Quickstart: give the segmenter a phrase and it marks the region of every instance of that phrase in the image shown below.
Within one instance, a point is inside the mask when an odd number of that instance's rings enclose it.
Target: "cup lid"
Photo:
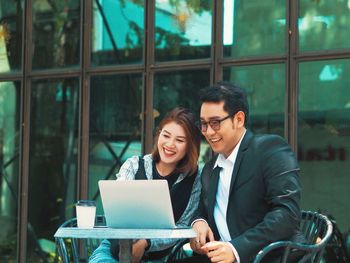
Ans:
[[[83,206],[96,206],[96,202],[92,200],[78,200],[76,204],[76,205]]]

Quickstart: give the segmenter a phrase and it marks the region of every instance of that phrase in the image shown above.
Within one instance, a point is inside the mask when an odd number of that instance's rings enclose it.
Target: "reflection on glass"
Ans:
[[[30,262],[54,262],[43,259],[44,255],[38,253],[38,240],[48,248],[52,247],[53,251],[47,251],[55,253],[55,248],[53,240],[53,236],[59,225],[75,214],[74,205],[76,199],[77,139],[79,104],[78,98],[79,90],[79,81],[75,78],[70,79],[36,80],[32,82],[30,129],[30,142],[28,215],[28,222],[31,226],[27,231],[28,238],[27,257]],[[53,254],[44,254],[48,257]]]
[[[299,37],[299,47],[301,51],[329,50],[333,49],[350,48],[350,39],[349,35],[350,29],[350,1],[317,1],[301,0],[300,3],[299,19],[298,23]]]
[[[224,0],[223,34],[224,56],[229,57],[259,56],[272,55],[280,55],[285,53],[286,47],[285,35],[286,29],[286,1],[265,0],[263,1],[246,1]]]
[[[0,73],[18,70],[21,68],[22,46],[22,29],[23,11],[21,7],[23,4],[23,0],[19,1],[0,1]]]
[[[308,209],[316,210],[320,208],[328,210],[336,219],[337,223],[343,231],[348,230],[350,225],[349,219],[350,217],[350,194],[349,190],[350,180],[349,172],[350,160],[350,78],[348,73],[350,70],[350,60],[328,60],[330,61],[307,62],[300,64],[299,73],[299,93],[298,156],[301,169],[301,175],[303,186],[303,206]]]
[[[73,66],[79,66],[80,53],[80,5],[81,1],[77,0],[65,1],[33,0],[33,46],[32,63],[33,69],[42,69],[62,67]]]
[[[239,66],[224,68],[223,75],[223,80],[235,83],[246,90],[248,95],[248,100],[250,108],[250,123],[249,128],[257,133],[266,133],[279,134],[280,136],[284,136],[284,122],[285,100],[285,66],[282,64],[271,64],[269,65]]]
[[[100,201],[98,189],[98,180],[103,179],[114,179],[122,163],[128,158],[132,156],[141,154],[141,119],[142,97],[142,74],[126,74],[128,75],[106,76],[96,76],[91,78],[90,103],[90,122],[89,183],[89,198]],[[101,213],[102,206],[99,202],[97,206],[97,213]]]
[[[212,0],[198,1],[180,0],[176,1],[168,0],[156,0],[155,23],[155,55],[156,61],[193,59],[200,58],[206,58],[210,57],[212,17],[212,12],[211,8],[212,4]]]
[[[20,82],[0,82],[0,201],[0,223],[1,227],[0,242],[0,262],[16,262],[17,240],[17,233],[18,215],[17,215],[19,199],[18,189],[19,179],[19,148],[20,136],[19,132],[20,124]]]
[[[155,127],[159,125],[160,120],[162,120],[166,113],[174,108],[179,106],[187,108],[193,112],[199,119],[199,111],[200,103],[198,97],[198,93],[200,89],[209,86],[210,82],[210,70],[192,70],[190,71],[183,71],[159,73],[155,75],[154,84],[154,101],[155,123]],[[201,166],[206,161],[211,148],[203,141],[201,148],[199,162]]]
[[[144,43],[144,1],[122,0],[117,0],[99,1],[93,1],[92,27],[91,58],[93,65],[105,65],[116,64],[135,63],[142,62],[142,51]]]

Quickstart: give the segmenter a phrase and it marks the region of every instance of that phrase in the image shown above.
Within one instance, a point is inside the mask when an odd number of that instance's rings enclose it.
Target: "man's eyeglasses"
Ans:
[[[220,128],[220,126],[221,122],[231,117],[231,115],[229,115],[221,119],[214,119],[207,122],[201,121],[200,124],[200,128],[202,132],[206,132],[209,124],[210,126],[214,131],[218,131]]]

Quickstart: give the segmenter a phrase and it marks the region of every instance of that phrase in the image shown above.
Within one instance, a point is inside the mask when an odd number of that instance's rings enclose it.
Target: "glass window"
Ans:
[[[89,198],[100,202],[98,188],[98,180],[105,179],[115,179],[115,175],[118,171],[122,163],[128,158],[132,156],[141,154],[141,120],[142,98],[142,74],[127,74],[125,75],[103,76],[95,76],[91,78],[90,103],[90,126],[89,179]],[[99,202],[97,206],[97,213],[102,213],[102,206]]]
[[[97,1],[93,1],[92,28],[91,49],[91,60],[93,65],[107,65],[114,64],[137,63],[142,62],[144,39],[144,1],[122,0],[99,0]]]
[[[55,251],[55,246],[53,236],[59,225],[69,218],[73,217],[75,211],[76,193],[77,185],[76,181],[77,165],[77,139],[79,104],[78,98],[79,92],[79,82],[77,78],[70,78],[70,79],[36,80],[32,82],[30,129],[30,149],[29,172],[28,223],[29,225],[27,234],[28,238],[27,257],[29,262],[51,262],[47,259],[43,259],[44,255],[38,252],[38,246],[47,253],[45,256],[50,257]]]
[[[285,54],[286,48],[286,43],[285,39],[286,31],[286,1],[274,0],[252,0],[246,1],[224,0],[223,11],[223,46],[224,57],[232,57],[236,58],[248,56],[255,56],[278,55]]]
[[[340,228],[344,231],[349,229],[350,207],[350,194],[349,190],[350,180],[349,172],[350,160],[350,77],[348,73],[350,70],[350,60],[333,60],[301,63],[299,69],[299,91],[298,156],[301,169],[301,175],[303,186],[303,207],[314,210],[321,209],[326,209],[335,217]]]
[[[155,124],[158,125],[160,121],[165,115],[169,111],[176,107],[180,106],[188,108],[193,112],[198,115],[200,103],[198,99],[198,93],[200,89],[209,86],[210,80],[210,70],[189,70],[187,71],[177,71],[157,73],[155,76],[154,85],[154,107],[158,116],[155,120]]]
[[[19,6],[23,5],[23,0],[21,1],[0,1],[0,73],[19,70],[21,68],[22,48],[22,31],[23,9]]]
[[[177,0],[179,1],[165,0],[156,0],[155,21],[155,55],[156,61],[179,60],[203,58],[207,58],[210,57],[211,40],[212,34],[212,12],[211,8],[212,4],[212,0],[199,1]]]
[[[20,104],[21,100],[20,95],[20,82],[0,82],[0,201],[0,223],[1,227],[0,242],[0,262],[17,262],[16,257],[17,259],[16,251],[17,253],[18,213],[17,215],[19,200],[18,188],[19,182],[19,164],[20,122]]]
[[[159,125],[160,121],[162,120],[166,113],[176,107],[181,106],[189,109],[199,118],[199,111],[200,103],[198,97],[198,91],[202,88],[209,86],[210,82],[210,70],[192,70],[190,71],[181,71],[157,73],[154,80],[154,107],[155,127]],[[201,145],[199,162],[201,166],[204,163],[210,152],[210,148],[204,140]]]
[[[301,51],[328,50],[333,49],[350,48],[350,39],[349,35],[350,29],[350,1],[317,1],[301,0],[300,3],[299,19],[298,23],[299,39],[299,47]]]
[[[77,0],[63,1],[33,0],[33,44],[32,65],[33,69],[41,69],[56,68],[79,65],[80,61],[80,16],[81,12],[80,5],[81,1]]]
[[[249,127],[256,133],[268,133],[279,134],[280,136],[284,136],[284,123],[285,101],[285,68],[284,64],[269,64],[265,65],[241,66],[228,67],[224,68],[223,75],[223,80],[235,83],[243,88],[246,88],[250,110],[250,123]]]

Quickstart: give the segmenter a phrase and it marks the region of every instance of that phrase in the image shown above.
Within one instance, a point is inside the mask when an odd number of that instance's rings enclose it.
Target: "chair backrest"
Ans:
[[[350,232],[346,233],[342,233],[337,224],[336,219],[330,214],[326,212],[328,211],[324,211],[323,215],[325,213],[332,223],[333,227],[333,232],[330,239],[325,248],[325,250],[323,254],[323,261],[326,262],[346,263],[350,263]]]
[[[81,262],[88,262],[88,259],[92,253],[101,243],[101,239],[91,239],[93,238],[88,239],[66,238],[56,238],[57,245],[59,254],[61,257],[63,262],[72,262],[76,263]],[[60,227],[77,227],[77,221],[75,217],[64,222]],[[106,226],[105,218],[103,215],[97,215],[95,221],[95,226]]]
[[[305,242],[300,243],[289,241],[280,241],[270,244],[259,251],[255,258],[254,263],[261,262],[273,253],[281,257],[278,262],[284,263],[291,262],[310,262],[314,263],[320,262],[325,247],[331,236],[333,229],[331,221],[325,216],[319,213],[310,211],[302,211],[302,218],[300,226],[300,229],[305,238]]]

